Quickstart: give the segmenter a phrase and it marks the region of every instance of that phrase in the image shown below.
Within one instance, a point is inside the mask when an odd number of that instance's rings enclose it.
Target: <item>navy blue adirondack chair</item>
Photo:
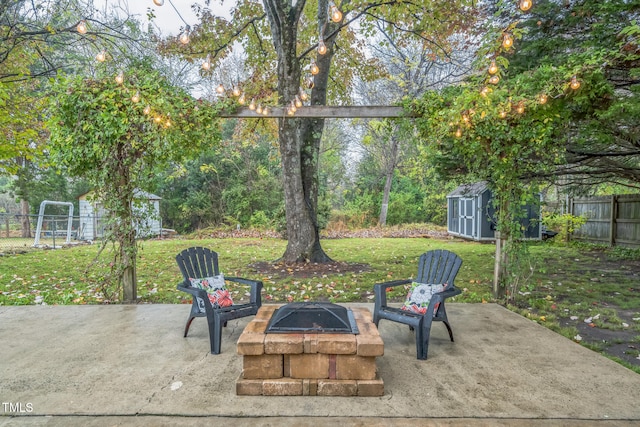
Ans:
[[[235,304],[225,307],[215,307],[211,304],[206,290],[192,286],[191,279],[205,278],[219,275],[218,254],[210,249],[199,247],[192,247],[182,251],[175,257],[184,279],[176,288],[192,295],[192,307],[184,331],[184,338],[187,336],[192,321],[197,317],[207,317],[212,354],[219,354],[221,349],[222,327],[226,326],[228,320],[236,319],[256,314],[261,305],[261,296],[262,282],[258,281],[235,277],[225,276],[224,281],[233,282],[249,286],[250,292],[249,303]]]
[[[452,342],[454,341],[451,327],[448,320],[445,305],[445,299],[460,294],[460,290],[455,287],[454,281],[463,260],[455,253],[445,250],[433,250],[424,253],[419,257],[418,274],[414,279],[400,280],[376,284],[374,286],[375,303],[373,317],[374,323],[378,326],[380,320],[384,319],[408,325],[411,329],[415,331],[417,358],[423,360],[427,359],[428,348],[431,326],[434,321],[440,321],[445,324]],[[387,306],[387,289],[408,284],[413,282],[437,285],[447,284],[444,290],[432,296],[425,314],[421,314],[393,307]]]

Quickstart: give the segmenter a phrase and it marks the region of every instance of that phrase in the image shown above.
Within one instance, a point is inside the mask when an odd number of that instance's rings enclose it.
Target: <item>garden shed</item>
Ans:
[[[480,241],[495,240],[495,209],[492,202],[492,194],[487,182],[481,181],[473,184],[463,184],[447,195],[447,229],[450,234],[464,238]],[[525,205],[526,213],[522,222],[526,239],[542,239],[541,214],[540,203]],[[540,194],[537,199],[540,200]]]
[[[78,235],[78,240],[95,240],[103,237],[108,215],[101,202],[92,198],[93,192],[91,191],[79,196],[79,211],[80,221]],[[134,209],[141,214],[140,217],[145,219],[136,224],[136,229],[139,237],[145,237],[158,235],[161,233],[160,206],[161,197],[141,190],[135,190]]]

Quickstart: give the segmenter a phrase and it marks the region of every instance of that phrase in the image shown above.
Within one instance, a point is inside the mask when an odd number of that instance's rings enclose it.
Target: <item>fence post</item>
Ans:
[[[9,238],[10,238],[10,230],[9,217],[7,214],[5,217],[6,233],[6,237]]]
[[[616,245],[617,221],[617,209],[618,211],[617,195],[612,195],[611,200],[611,207],[610,209],[611,213],[610,228],[609,232],[610,234],[609,245],[612,247]]]

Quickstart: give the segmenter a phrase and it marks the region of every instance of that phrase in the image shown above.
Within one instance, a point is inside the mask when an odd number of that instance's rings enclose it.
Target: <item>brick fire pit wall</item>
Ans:
[[[360,334],[302,333],[265,333],[269,320],[279,305],[263,305],[254,319],[247,326],[239,338],[237,345],[237,353],[243,356],[243,371],[236,383],[236,395],[295,396],[381,396],[385,393],[383,381],[377,376],[376,357],[383,355],[384,345],[368,309],[363,307],[351,308]]]

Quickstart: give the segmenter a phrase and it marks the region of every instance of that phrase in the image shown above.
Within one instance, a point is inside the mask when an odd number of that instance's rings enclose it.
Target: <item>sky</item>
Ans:
[[[113,4],[122,3],[120,4],[128,3],[128,8],[131,14],[136,15],[146,26],[147,20],[147,11],[150,7],[154,12],[156,16],[154,21],[155,25],[160,28],[163,36],[174,35],[178,35],[181,27],[185,26],[184,22],[180,19],[180,15],[188,25],[192,26],[199,23],[191,7],[195,3],[204,5],[204,0],[171,0],[175,9],[172,5],[169,0],[164,0],[163,6],[156,6],[153,0],[105,0]],[[209,7],[218,15],[225,15],[233,3],[227,1],[228,4],[223,7],[218,2],[214,0]],[[179,14],[176,12],[176,8]]]

